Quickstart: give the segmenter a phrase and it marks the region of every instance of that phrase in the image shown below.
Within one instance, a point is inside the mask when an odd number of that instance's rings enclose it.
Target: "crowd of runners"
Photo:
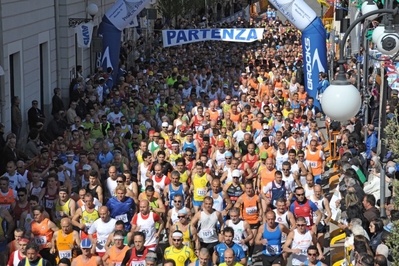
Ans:
[[[113,69],[98,69],[86,78],[79,74],[71,85],[70,106],[64,109],[60,89],[54,89],[52,118],[45,117],[34,100],[28,114],[30,130],[28,142],[17,146],[19,131],[5,136],[2,160],[5,173],[0,178],[0,265],[16,266],[81,265],[137,266],[148,265],[250,265],[262,260],[262,265],[333,265],[334,261],[324,259],[325,237],[331,222],[335,221],[347,234],[345,245],[352,255],[353,265],[386,265],[389,251],[385,244],[392,228],[388,221],[399,218],[398,211],[388,208],[390,217],[381,220],[376,204],[380,194],[373,182],[378,182],[381,166],[376,156],[376,138],[361,144],[361,126],[356,118],[341,126],[339,142],[341,179],[335,191],[322,190],[328,178],[325,150],[330,140],[319,129],[316,120],[324,115],[307,94],[304,85],[300,32],[288,22],[282,22],[270,9],[265,18],[258,21],[239,20],[228,27],[265,27],[264,40],[249,44],[214,42],[195,43],[178,47],[154,48],[151,62],[141,61],[128,70],[122,63],[117,79],[113,79]],[[387,184],[397,171],[393,162],[387,169]],[[327,73],[320,73],[319,88],[328,86]],[[375,137],[373,125],[369,125],[370,138]],[[18,98],[12,104],[18,106]]]

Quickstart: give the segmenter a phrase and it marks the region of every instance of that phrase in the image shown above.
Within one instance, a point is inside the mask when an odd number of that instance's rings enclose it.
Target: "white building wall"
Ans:
[[[95,57],[90,48],[84,49],[76,47],[75,34],[74,29],[69,27],[69,18],[84,18],[91,15],[86,15],[86,9],[89,3],[96,3],[100,9],[94,20],[94,24],[98,27],[104,14],[115,2],[114,0],[1,0],[0,11],[1,20],[0,25],[0,62],[6,74],[0,79],[0,96],[1,112],[0,121],[6,125],[6,132],[11,132],[11,94],[21,97],[21,110],[23,114],[23,119],[27,120],[27,112],[31,105],[32,100],[37,100],[44,108],[48,122],[50,118],[52,91],[57,86],[61,87],[65,105],[68,109],[69,87],[71,80],[74,76],[77,65],[82,65],[84,69],[83,75],[88,76],[94,69]],[[14,68],[18,68],[18,80],[15,84],[16,90],[12,93],[10,89],[10,55],[17,53],[18,62],[14,62]],[[41,58],[48,70],[43,76],[43,94],[40,93],[40,44],[48,47]],[[22,130],[27,132],[27,122]]]

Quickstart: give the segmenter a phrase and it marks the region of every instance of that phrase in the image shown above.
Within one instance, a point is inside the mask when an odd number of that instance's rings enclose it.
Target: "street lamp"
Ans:
[[[346,61],[344,55],[344,48],[348,37],[355,26],[364,20],[377,15],[386,14],[390,14],[394,15],[399,13],[399,8],[392,9],[368,10],[375,9],[367,2],[363,4],[365,6],[364,11],[363,15],[354,21],[347,29],[340,44],[339,58],[338,63],[340,68],[336,80],[333,80],[330,85],[323,94],[321,101],[321,105],[324,113],[333,120],[342,121],[348,120],[357,114],[361,105],[361,97],[358,89],[347,80],[344,67]],[[399,36],[395,33],[391,32],[391,28],[384,28],[384,34],[379,35],[377,44],[378,50],[387,55],[395,55],[399,50]]]
[[[84,18],[69,18],[69,27],[75,27],[79,25],[79,24],[86,23],[93,20],[95,15],[98,13],[98,9],[99,10],[97,5],[93,3],[91,3],[87,6],[86,13],[86,17]],[[90,18],[87,17],[88,14],[92,17]]]

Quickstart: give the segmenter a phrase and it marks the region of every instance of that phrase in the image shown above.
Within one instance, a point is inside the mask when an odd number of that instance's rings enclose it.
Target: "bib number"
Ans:
[[[316,168],[317,166],[317,162],[313,161],[310,161],[309,163],[312,168]]]
[[[52,208],[54,204],[54,200],[46,200],[46,207],[47,209],[51,209]]]
[[[40,245],[44,245],[47,244],[47,240],[45,236],[38,236],[34,237],[36,244]]]
[[[116,220],[120,220],[124,222],[125,223],[129,222],[128,221],[128,219],[127,214],[122,214],[124,215],[119,215],[115,217]]]
[[[132,261],[131,264],[131,266],[145,266],[145,263],[143,262],[138,262]]]
[[[279,250],[279,246],[277,245],[268,245],[266,248],[267,253],[269,253],[271,255],[276,255],[277,252],[278,254]]]
[[[310,218],[308,217],[304,217],[306,221],[308,227],[309,225],[310,227]]]
[[[197,191],[198,196],[206,196],[207,191],[206,188],[198,188]]]
[[[65,258],[71,259],[72,257],[72,251],[70,250],[66,250],[68,251],[60,251],[58,252],[59,254],[60,259]]]
[[[105,248],[106,239],[98,239],[97,242],[96,247],[98,249],[96,250],[100,252],[106,249]]]
[[[246,208],[246,212],[248,215],[252,215],[258,212],[258,211],[256,206],[252,207],[248,207]]]
[[[149,234],[149,229],[145,228],[142,228],[140,231],[147,237]]]
[[[202,229],[201,231],[201,235],[203,239],[207,239],[213,236],[214,234],[214,229]]]

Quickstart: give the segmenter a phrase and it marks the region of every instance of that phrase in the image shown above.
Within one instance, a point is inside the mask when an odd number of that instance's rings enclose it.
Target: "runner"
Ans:
[[[106,265],[121,265],[126,253],[129,249],[129,246],[125,245],[124,242],[124,232],[120,230],[118,230],[114,232],[114,234],[113,239],[115,244],[110,248],[106,251],[105,255],[102,258],[103,263]]]
[[[164,258],[167,259],[171,259],[175,260],[176,266],[182,266],[186,265],[188,261],[193,262],[197,261],[197,257],[194,252],[191,248],[185,245],[183,245],[183,234],[181,231],[177,230],[171,234],[172,242],[173,242],[171,246],[166,248],[164,252]]]
[[[230,227],[225,227],[223,231],[223,237],[224,241],[219,244],[215,246],[212,260],[213,260],[214,265],[225,262],[224,253],[227,249],[232,249],[234,252],[236,261],[244,265],[246,265],[247,260],[246,255],[244,251],[241,246],[233,242],[234,236],[234,229]]]
[[[100,256],[96,256],[91,252],[93,248],[93,246],[92,241],[88,238],[87,238],[82,241],[80,246],[82,251],[82,254],[77,257],[72,262],[71,266],[79,266],[83,265],[88,266],[100,266],[104,265],[102,260]]]
[[[61,258],[66,258],[72,261],[74,260],[74,256],[76,256],[76,247],[80,245],[80,240],[78,232],[73,230],[71,222],[69,218],[63,218],[60,223],[62,229],[54,232],[51,242],[52,246],[50,252],[52,254],[57,254],[56,261],[58,264]]]

